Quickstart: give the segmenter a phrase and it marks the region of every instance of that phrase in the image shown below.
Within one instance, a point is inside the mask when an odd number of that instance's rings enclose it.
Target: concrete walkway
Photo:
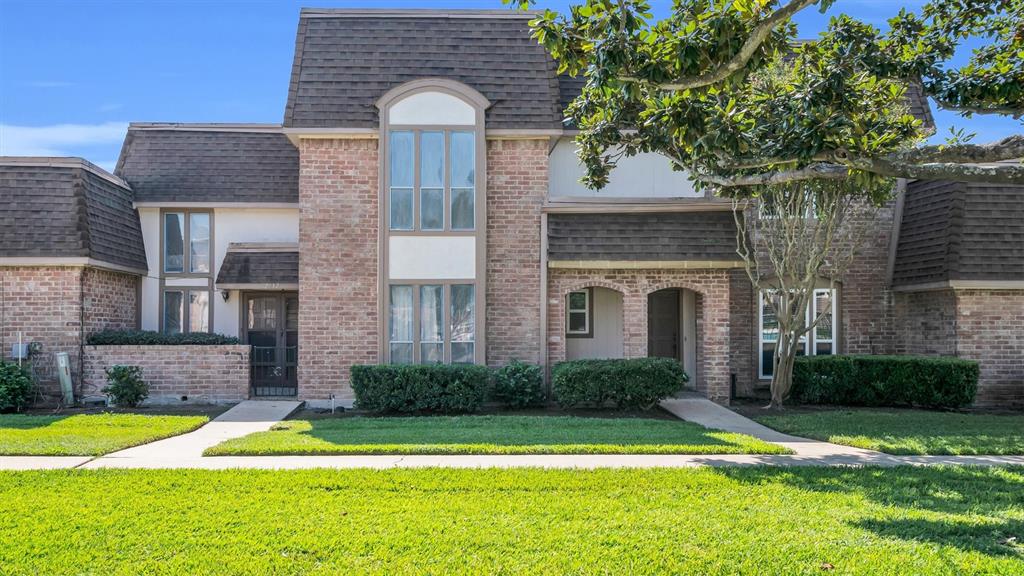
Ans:
[[[773,430],[702,398],[679,398],[665,401],[662,406],[680,418],[713,428],[746,434],[790,448],[794,455],[421,455],[339,456],[280,456],[202,457],[203,450],[225,440],[268,429],[299,407],[298,402],[248,401],[240,404],[194,432],[117,452],[92,460],[88,458],[0,457],[0,469],[21,470],[52,468],[180,468],[213,469],[251,468],[255,469],[364,468],[374,469],[436,467],[467,468],[507,468],[522,467],[590,469],[595,468],[680,468],[704,466],[850,466],[867,465],[888,466],[911,465],[920,466],[933,465],[1024,466],[1024,456],[897,456],[786,435]]]

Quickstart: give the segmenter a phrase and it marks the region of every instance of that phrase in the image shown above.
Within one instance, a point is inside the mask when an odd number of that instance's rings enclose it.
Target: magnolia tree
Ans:
[[[918,11],[894,13],[886,32],[838,12],[819,37],[798,43],[792,16],[813,6],[825,12],[833,9],[833,0],[675,0],[667,18],[654,20],[646,0],[584,0],[564,15],[546,10],[531,22],[535,38],[554,56],[562,72],[585,78],[584,88],[567,110],[567,121],[577,128],[578,156],[586,169],[585,184],[602,188],[619,159],[646,151],[664,154],[676,169],[687,171],[698,186],[736,201],[740,251],[754,286],[773,289],[780,331],[772,389],[773,405],[780,406],[790,386],[792,359],[801,339],[818,319],[804,320],[812,277],[839,277],[854,251],[856,212],[879,206],[891,198],[897,177],[1024,184],[1024,167],[1012,160],[1024,157],[1024,137],[1017,135],[989,144],[976,144],[961,130],[944,145],[922,145],[929,132],[907,108],[907,88],[920,90],[940,106],[964,114],[1004,115],[1009,123],[1020,121],[1024,108],[1024,0],[933,0]],[[965,40],[980,37],[986,41],[961,66],[951,64]],[[818,238],[829,250],[809,249],[796,238]],[[531,1],[504,0],[522,8]]]

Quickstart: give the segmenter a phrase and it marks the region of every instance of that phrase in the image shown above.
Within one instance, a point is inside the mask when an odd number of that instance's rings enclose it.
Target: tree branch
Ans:
[[[787,4],[777,9],[753,28],[748,38],[739,51],[726,63],[713,70],[681,81],[659,84],[659,88],[672,91],[681,91],[710,85],[722,81],[743,68],[747,64],[775,27],[810,5],[815,4],[820,0],[790,0]],[[620,76],[622,80],[639,82],[643,80],[633,76]]]
[[[781,171],[773,171],[750,175],[723,176],[712,174],[693,174],[699,180],[725,187],[756,186],[771,184],[778,184],[796,181],[818,179],[842,180],[849,176],[849,168],[842,165],[826,163],[816,163],[803,168]]]
[[[1017,119],[1024,117],[1024,110],[1018,107],[1013,107],[1007,106],[1003,107],[999,106],[960,106],[952,104],[933,95],[928,95],[933,98],[938,106],[943,109],[964,114],[976,114],[985,115],[989,114],[1007,116]]]
[[[1013,135],[996,142],[978,145],[972,144],[934,145],[923,146],[900,152],[891,153],[885,156],[886,160],[897,162],[919,163],[928,162],[976,163],[996,162],[1024,158],[1024,135]]]

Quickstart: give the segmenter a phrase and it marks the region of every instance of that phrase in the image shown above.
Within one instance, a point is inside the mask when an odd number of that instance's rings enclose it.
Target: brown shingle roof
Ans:
[[[591,214],[548,214],[548,251],[550,260],[686,261],[728,261],[739,260],[736,250],[736,231],[734,217],[730,211],[691,212]]]
[[[268,125],[131,124],[115,172],[129,183],[134,191],[136,202],[217,202],[298,203],[298,151],[281,131],[280,126]]]
[[[216,279],[216,285],[298,285],[298,248],[242,248],[232,245],[225,255]]]
[[[132,205],[132,192],[115,177],[79,158],[24,158],[0,157],[0,202],[5,208],[0,212],[0,257],[84,257],[115,265],[141,270],[147,269],[139,218]]]

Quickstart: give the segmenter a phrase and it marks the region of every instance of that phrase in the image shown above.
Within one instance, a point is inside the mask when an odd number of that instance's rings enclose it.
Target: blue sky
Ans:
[[[76,0],[72,1],[0,0],[0,155],[79,155],[109,169],[115,163],[128,121],[221,122],[280,122],[283,115],[299,10],[303,5],[326,7],[502,8],[500,0],[300,1]],[[961,119],[958,115],[937,111],[938,135],[944,137],[953,123],[978,133],[976,141],[985,142],[1022,131],[1019,123],[1000,118]],[[830,13],[845,12],[880,26],[903,5],[920,6],[919,0],[838,0]],[[807,9],[797,17],[801,37],[814,36],[825,27],[827,17]],[[569,0],[541,0],[537,5],[565,11]],[[666,14],[671,0],[653,0],[656,14]]]

